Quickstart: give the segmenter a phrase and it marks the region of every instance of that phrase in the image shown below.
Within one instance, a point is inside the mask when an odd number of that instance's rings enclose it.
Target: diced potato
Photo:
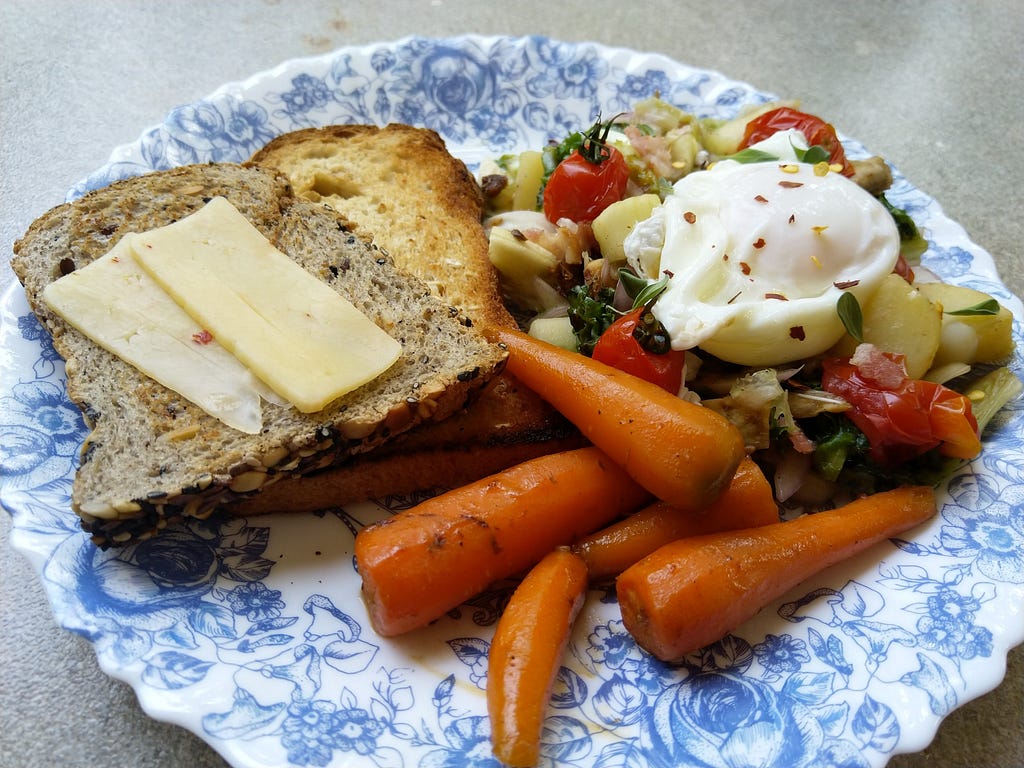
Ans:
[[[936,351],[939,347],[942,329],[942,309],[933,303],[920,289],[896,274],[890,274],[883,280],[874,296],[862,306],[863,320],[863,341],[872,344],[885,351],[904,355],[908,375],[912,378],[921,378],[932,366]],[[858,342],[847,333],[833,349],[834,353],[843,356],[852,355]]]
[[[1013,314],[1001,305],[996,315],[952,315],[948,313],[978,305],[993,298],[987,294],[967,287],[937,282],[920,284],[919,288],[931,301],[942,308],[942,337],[934,360],[935,366],[953,362],[960,362],[969,364],[998,362],[1013,354],[1014,344],[1012,333]]]
[[[542,183],[544,170],[543,165],[542,152],[533,150],[528,150],[520,153],[517,172],[513,184],[513,197],[512,206],[513,210],[538,210],[538,198]]]
[[[577,351],[577,341],[570,320],[566,315],[562,317],[536,318],[531,322],[528,331],[531,336],[571,351]]]
[[[511,231],[502,227],[493,227],[490,232],[489,245],[489,258],[500,274],[500,282],[505,295],[514,303],[524,309],[540,312],[555,306],[560,300],[554,285],[554,277],[557,266],[557,260],[554,254],[533,242],[519,238]]]
[[[702,144],[712,154],[720,156],[735,154],[739,149],[745,133],[747,124],[756,117],[783,106],[796,106],[796,102],[770,102],[745,112],[730,120],[722,122],[705,119],[702,123]]]
[[[626,258],[622,243],[638,222],[649,218],[654,209],[661,203],[660,196],[652,193],[627,198],[612,204],[606,208],[592,221],[592,231],[601,251],[602,256],[615,266],[619,266],[625,263]]]

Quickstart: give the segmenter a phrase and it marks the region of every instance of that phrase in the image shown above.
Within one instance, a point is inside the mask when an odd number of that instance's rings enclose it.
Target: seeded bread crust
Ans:
[[[433,296],[423,282],[395,268],[391,258],[356,235],[348,221],[331,208],[295,198],[286,179],[270,170],[233,164],[208,164],[181,167],[124,180],[45,213],[15,245],[12,267],[25,288],[30,306],[50,333],[56,349],[66,361],[69,397],[80,406],[90,428],[73,485],[71,505],[101,547],[152,535],[169,522],[188,516],[203,517],[282,478],[321,470],[379,446],[392,437],[424,421],[441,420],[459,410],[504,366],[505,353],[482,338],[456,309]],[[227,198],[277,247],[352,302],[403,345],[402,358],[383,375],[312,415],[264,402],[264,430],[256,436],[231,429],[97,345],[48,310],[40,297],[44,286],[75,268],[80,268],[106,253],[125,233],[163,226],[190,214],[218,194]]]
[[[332,205],[354,224],[357,232],[392,254],[399,266],[423,278],[438,296],[459,306],[475,325],[513,327],[517,324],[503,304],[496,273],[488,258],[488,241],[481,223],[485,205],[481,190],[464,164],[448,152],[442,139],[430,129],[394,124],[386,126],[341,125],[299,130],[279,136],[254,155],[248,164],[271,167],[287,176],[298,196]],[[409,494],[467,483],[536,456],[578,446],[583,442],[577,430],[549,405],[505,371],[493,379],[473,405],[441,423],[425,424],[400,436],[381,449],[355,457],[343,466],[267,487],[263,493],[242,499],[228,511],[238,514],[317,509],[373,498]]]
[[[398,265],[423,279],[438,297],[460,308],[475,324],[509,327],[514,321],[501,300],[497,275],[488,257],[488,242],[480,223],[484,205],[483,194],[465,164],[452,156],[440,136],[432,130],[399,124],[382,127],[367,125],[338,125],[294,131],[278,136],[253,155],[248,164],[274,168],[288,177],[297,197],[331,205],[352,222],[357,232],[391,254]]]

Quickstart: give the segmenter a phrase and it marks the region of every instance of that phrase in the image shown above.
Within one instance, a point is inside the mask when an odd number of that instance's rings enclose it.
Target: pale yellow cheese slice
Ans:
[[[44,302],[59,316],[93,341],[165,386],[177,392],[212,416],[241,431],[255,435],[262,427],[261,391],[265,389],[245,366],[206,333],[134,260],[126,239],[122,239],[108,254],[48,285],[43,292]]]
[[[394,364],[401,354],[401,345],[340,295],[280,251],[225,199],[218,196],[197,212],[170,225],[130,237],[132,255],[174,301],[273,390],[303,412],[315,412],[342,395],[376,378]]]

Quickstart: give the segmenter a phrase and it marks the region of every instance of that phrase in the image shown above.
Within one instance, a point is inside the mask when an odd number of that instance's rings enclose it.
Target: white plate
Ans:
[[[397,498],[320,515],[255,518],[212,528],[197,524],[133,547],[103,552],[93,548],[68,509],[70,483],[85,427],[65,393],[63,368],[16,287],[3,298],[1,331],[0,440],[3,504],[14,514],[14,544],[35,562],[61,626],[91,639],[104,672],[132,684],[148,714],[192,729],[235,766],[326,765],[491,766],[484,694],[486,652],[501,593],[489,593],[429,629],[398,640],[382,640],[370,630],[352,564],[352,538],[359,526],[415,501]],[[926,747],[943,715],[1002,680],[1007,650],[1024,639],[1024,488],[1022,407],[1014,402],[991,426],[982,456],[943,487],[941,515],[906,539],[887,543],[804,584],[722,641],[672,667],[651,660],[625,634],[610,596],[594,590],[580,616],[552,704],[543,753],[551,766],[882,766],[892,754]],[[294,61],[181,107],[69,192],[71,198],[122,177],[189,162],[243,159],[279,132],[329,123],[409,122],[435,128],[472,167],[487,155],[541,145],[656,92],[690,112],[729,117],[743,104],[770,99],[750,86],[655,55],[541,38],[460,38],[444,40],[411,38]],[[892,201],[910,211],[933,243],[923,260],[944,278],[993,293],[1020,318],[1023,306],[999,281],[991,257],[897,173]],[[867,153],[850,140],[853,157]],[[1012,367],[1023,368],[1019,348]]]

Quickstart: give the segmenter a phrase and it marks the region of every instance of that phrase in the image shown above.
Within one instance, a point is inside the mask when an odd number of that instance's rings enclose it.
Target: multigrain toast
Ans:
[[[489,260],[487,237],[481,225],[484,202],[481,191],[463,162],[453,157],[435,131],[399,124],[385,126],[340,125],[300,130],[279,136],[254,155],[248,164],[274,168],[288,177],[297,196],[335,208],[352,222],[357,232],[391,254],[398,266],[422,278],[442,300],[457,305],[475,325],[515,326],[515,321],[502,303],[496,273]],[[471,407],[441,423],[422,426],[345,465],[295,482],[281,482],[233,508],[248,514],[282,510],[317,509],[364,499],[464,484],[526,459],[581,444],[579,433],[539,397],[505,372],[495,378]]]
[[[53,337],[54,346],[66,361],[69,397],[81,407],[92,431],[86,441],[72,491],[72,505],[98,545],[107,546],[147,536],[185,516],[201,517],[289,476],[308,474],[378,448],[392,437],[424,421],[444,418],[461,409],[504,364],[505,352],[486,342],[452,306],[437,299],[422,281],[396,268],[388,256],[352,233],[349,222],[332,209],[295,197],[285,177],[266,169],[224,163],[186,166],[121,181],[55,208],[37,219],[14,247],[13,269],[25,288],[29,304]],[[46,285],[106,254],[123,235],[163,226],[197,211],[216,195],[225,197],[280,250],[336,290],[403,345],[400,359],[382,375],[310,415],[270,402],[263,403],[263,430],[254,436],[233,430],[90,340],[50,311],[40,296]]]

